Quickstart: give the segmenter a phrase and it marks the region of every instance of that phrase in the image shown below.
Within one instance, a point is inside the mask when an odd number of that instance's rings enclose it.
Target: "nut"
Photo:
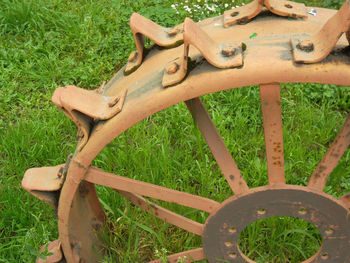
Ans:
[[[173,74],[177,72],[179,68],[179,65],[175,62],[173,62],[166,67],[166,72],[169,74]]]
[[[65,168],[64,170],[64,167],[61,167],[58,172],[57,177],[61,178],[63,176]]]
[[[235,17],[240,14],[239,13],[238,11],[237,11],[234,12],[230,14],[231,17]]]
[[[179,29],[177,28],[173,28],[169,29],[167,33],[168,33],[168,36],[172,37],[177,35],[179,33]]]
[[[131,53],[128,59],[129,62],[133,62],[138,56],[138,52],[135,51]]]
[[[228,46],[230,47],[225,47],[221,52],[224,57],[229,57],[233,56],[236,52],[236,48],[232,46]]]
[[[303,51],[308,52],[312,52],[314,49],[314,44],[309,40],[304,40],[300,42],[297,46],[297,48]]]

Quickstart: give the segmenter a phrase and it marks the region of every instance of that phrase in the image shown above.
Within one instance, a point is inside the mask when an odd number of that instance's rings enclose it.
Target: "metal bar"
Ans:
[[[188,108],[196,122],[196,123],[207,143],[210,149],[220,168],[232,190],[236,194],[238,194],[249,190],[249,189],[232,157],[215,126],[210,117],[199,97],[185,102]]]
[[[187,193],[182,192],[151,184],[127,178],[113,174],[105,172],[95,167],[89,168],[85,177],[86,181],[96,184],[109,187],[116,190],[120,190],[130,192],[141,195],[165,201],[174,203],[193,208],[201,210],[210,213],[217,209],[220,205],[219,203],[213,200],[198,196]]]
[[[147,200],[141,196],[136,194],[120,190],[116,190],[118,193],[143,210],[152,215],[166,222],[176,226],[183,229],[187,231],[201,236],[203,232],[204,225],[189,219],[185,217],[166,209],[151,202]]]
[[[263,116],[264,128],[266,151],[267,162],[269,183],[270,185],[281,184],[285,184],[284,158],[283,145],[283,132],[281,111],[280,92],[280,84],[268,84],[266,85],[260,85],[260,91],[262,112]]]
[[[326,184],[328,178],[331,173],[334,169],[338,163],[340,159],[348,147],[350,143],[350,112],[343,126],[337,136],[332,145],[326,153],[309,180],[308,187],[316,188],[322,191]]]
[[[183,252],[178,253],[168,256],[168,263],[178,263],[180,258],[184,261],[180,261],[188,263],[200,260],[206,259],[203,248],[196,248],[198,249],[194,249]],[[148,263],[160,263],[164,262],[160,259],[158,260],[151,261]]]

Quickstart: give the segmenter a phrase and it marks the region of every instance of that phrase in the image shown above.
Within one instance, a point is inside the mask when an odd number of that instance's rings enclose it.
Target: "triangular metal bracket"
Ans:
[[[264,5],[269,10],[276,15],[297,18],[306,18],[308,17],[306,9],[305,4],[282,0],[254,0],[254,1],[246,5],[229,10],[224,12],[223,19],[224,28],[235,24],[244,24],[248,22],[262,11]]]
[[[130,19],[130,27],[132,31],[134,38],[137,51],[132,52],[129,57],[127,65],[126,64],[125,74],[129,74],[136,70],[141,64],[144,57],[144,37],[148,38],[152,41],[159,46],[167,48],[175,47],[181,45],[183,42],[183,38],[182,34],[183,30],[183,24],[181,24],[172,28],[166,28],[161,26],[146,18],[137,13],[133,13]]]
[[[350,45],[350,0],[347,0],[334,16],[329,19],[319,32],[312,36],[301,39],[299,38],[292,38],[291,41],[293,52],[294,61],[301,63],[316,63],[321,61],[327,57],[333,49],[336,44],[343,33],[346,33]]]
[[[167,64],[164,72],[162,84],[164,88],[178,83],[184,79],[187,73],[188,68],[189,50],[189,46],[192,45],[197,48],[206,60],[212,65],[218,68],[233,68],[243,65],[242,44],[240,43],[218,44],[212,39],[195,23],[190,18],[186,18],[184,24],[184,31],[183,35],[184,41],[184,52],[183,56]]]
[[[69,118],[75,122],[78,127],[78,133],[81,140],[77,150],[81,150],[87,142],[89,137],[92,125],[94,121],[110,119],[120,112],[122,109],[127,92],[127,88],[122,88],[117,95],[111,97],[105,96],[93,90],[87,90],[73,86],[67,86],[56,89],[53,95],[52,100],[56,106],[62,110]]]

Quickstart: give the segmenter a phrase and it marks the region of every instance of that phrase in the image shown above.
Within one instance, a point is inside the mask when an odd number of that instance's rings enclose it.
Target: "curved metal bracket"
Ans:
[[[183,39],[182,35],[183,29],[183,24],[178,25],[173,28],[168,28],[162,27],[150,20],[136,13],[133,13],[130,19],[130,27],[132,31],[134,38],[137,51],[132,52],[129,57],[127,65],[126,64],[125,74],[129,74],[135,70],[141,65],[144,55],[144,37],[148,38],[159,46],[168,48],[173,47],[179,46],[183,43]]]
[[[336,44],[343,33],[346,33],[350,44],[350,1],[347,0],[334,16],[330,18],[319,32],[311,37],[307,37],[303,39],[292,38],[291,42],[293,50],[294,61],[302,63],[316,63],[321,61],[327,57],[330,53]]]
[[[280,16],[284,16],[296,18],[306,18],[308,17],[306,9],[305,4],[288,1],[282,0],[255,0],[247,5],[229,10],[224,12],[223,20],[224,28],[234,24],[244,24],[248,22],[262,11],[264,5],[269,11],[275,14]]]
[[[48,167],[34,168],[28,169],[25,173],[21,183],[23,188],[34,196],[48,204],[53,207],[55,211],[57,211],[58,201],[58,192],[61,188],[64,182],[64,178],[62,170],[66,166],[63,164],[52,167]]]
[[[55,240],[55,241],[48,243],[50,244],[45,245],[40,248],[39,252],[44,252],[46,249],[49,255],[44,259],[39,257],[36,262],[37,263],[61,263],[66,262],[63,258],[63,254],[61,246],[61,242],[59,240]]]
[[[75,122],[78,127],[78,136],[81,140],[78,150],[82,149],[88,140],[93,123],[93,121],[102,120],[106,120],[111,118],[121,111],[123,106],[125,97],[127,92],[126,88],[121,89],[117,95],[113,97],[107,97],[95,91],[82,89],[74,86],[67,86],[56,89],[52,98],[53,103],[65,113],[69,118]]]
[[[184,79],[188,71],[189,46],[192,45],[198,49],[206,60],[212,65],[218,68],[231,68],[241,66],[243,65],[242,44],[233,43],[229,44],[218,44],[212,39],[195,23],[190,18],[186,18],[184,24],[184,31],[183,35],[184,43],[184,52],[183,56],[167,64],[163,77],[162,83],[163,87],[174,85]]]

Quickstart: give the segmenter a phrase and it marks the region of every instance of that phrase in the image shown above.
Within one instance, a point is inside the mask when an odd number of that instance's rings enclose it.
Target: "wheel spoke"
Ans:
[[[318,189],[322,191],[326,184],[328,178],[331,173],[336,166],[348,147],[350,143],[350,112],[343,126],[337,136],[332,145],[326,153],[309,180],[308,186],[314,188]]]
[[[155,204],[147,200],[141,196],[136,194],[120,190],[116,190],[118,193],[143,210],[150,214],[151,214],[164,221],[171,224],[183,229],[187,231],[201,236],[203,232],[204,225],[189,219]]]
[[[120,190],[137,194],[165,201],[174,203],[193,208],[208,212],[210,213],[218,208],[220,204],[213,200],[198,196],[187,193],[182,192],[151,184],[127,178],[109,173],[103,171],[95,167],[91,167],[88,171],[85,178],[86,181],[96,184],[109,187],[116,190]]]
[[[204,106],[199,98],[196,98],[185,102],[187,106],[195,120],[197,125],[206,141],[212,153],[225,177],[233,192],[236,194],[246,191],[249,189],[231,155],[224,143],[216,128]]]
[[[167,257],[169,263],[178,263],[180,257],[183,261],[180,262],[185,262],[187,263],[205,259],[206,258],[203,248],[199,248],[191,250],[171,255]],[[155,260],[148,263],[160,263],[165,262],[160,259],[159,260]]]
[[[260,85],[261,106],[262,108],[266,149],[266,154],[268,171],[269,185],[281,184],[285,184],[284,158],[283,145],[283,135],[282,118],[281,111],[280,92],[280,88],[279,84],[269,84],[265,85]]]

